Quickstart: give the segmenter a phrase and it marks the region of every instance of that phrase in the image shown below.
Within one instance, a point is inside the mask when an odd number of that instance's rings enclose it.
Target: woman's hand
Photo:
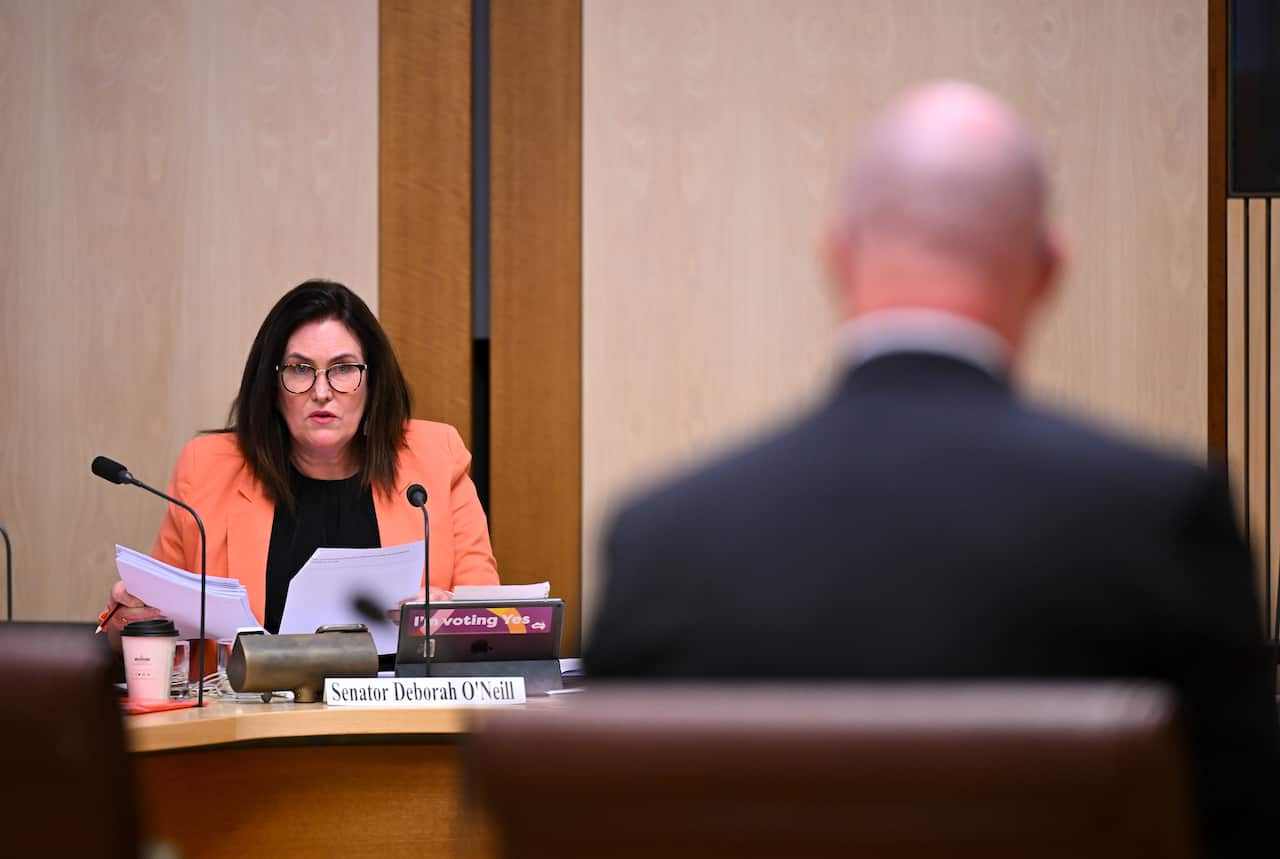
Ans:
[[[416,596],[402,600],[397,608],[387,610],[387,616],[394,623],[399,625],[401,610],[406,603],[413,602],[425,602],[426,593],[421,588]],[[454,592],[430,586],[430,602],[441,602],[452,601]]]
[[[432,586],[429,586],[430,602],[438,602],[451,601],[453,598],[453,592]],[[420,588],[416,596],[410,599],[401,600],[401,607],[407,602],[424,602],[426,597],[424,589]]]
[[[164,617],[163,613],[157,609],[146,605],[143,601],[128,592],[124,582],[118,580],[111,588],[108,610],[109,616],[102,626],[112,646],[119,650],[121,632],[126,625],[134,621]]]

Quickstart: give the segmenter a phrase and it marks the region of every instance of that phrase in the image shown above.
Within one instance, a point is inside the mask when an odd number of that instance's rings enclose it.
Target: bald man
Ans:
[[[1280,812],[1280,761],[1273,668],[1267,664],[1249,553],[1236,528],[1223,475],[1026,404],[1010,387],[1030,329],[1056,285],[1064,254],[1047,217],[1045,171],[1034,139],[1015,115],[991,95],[961,83],[939,83],[903,95],[874,125],[847,173],[826,245],[826,261],[843,322],[839,337],[847,371],[828,402],[780,432],[625,506],[607,532],[605,593],[585,655],[589,674],[608,677],[1058,678],[1151,678],[1167,684],[1181,696],[1205,846],[1212,855],[1250,855]]]

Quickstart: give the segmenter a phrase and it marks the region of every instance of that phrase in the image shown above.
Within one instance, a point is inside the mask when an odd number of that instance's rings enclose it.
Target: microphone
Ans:
[[[7,621],[13,622],[13,610],[12,606],[13,592],[12,567],[12,552],[10,538],[6,529],[0,525],[0,535],[3,535],[6,553],[6,583],[7,595],[6,599],[7,615]]]
[[[271,635],[242,633],[237,636],[227,667],[227,678],[234,692],[264,692],[264,701],[274,690],[293,689],[296,703],[313,703],[319,701],[323,693],[325,677],[376,677],[379,669],[378,652],[372,636],[363,625],[323,625],[313,634],[283,634]]]
[[[411,505],[420,508],[423,516],[424,529],[424,595],[426,599],[426,606],[424,654],[426,658],[426,668],[428,676],[430,675],[430,664],[434,657],[434,640],[431,629],[431,607],[429,569],[429,518],[426,506],[427,500],[427,492],[421,484],[416,483],[409,486],[406,492],[406,498]]]
[[[427,494],[425,488],[419,484],[414,484],[407,488],[406,497],[410,504],[416,507],[423,508],[427,500]]]
[[[103,456],[98,456],[92,461],[91,470],[95,475],[116,484],[137,484],[136,480],[124,465]]]
[[[387,620],[387,614],[370,595],[361,593],[356,595],[352,601],[352,606],[358,614],[370,623],[380,623]]]
[[[187,511],[194,519],[198,527],[200,538],[201,566],[201,588],[199,641],[197,647],[197,657],[198,671],[200,678],[198,682],[198,708],[203,706],[205,623],[207,592],[206,547],[206,538],[204,525],[197,512],[189,505],[136,479],[125,466],[106,457],[98,456],[93,461],[91,467],[93,474],[115,484],[127,484],[139,487]]]

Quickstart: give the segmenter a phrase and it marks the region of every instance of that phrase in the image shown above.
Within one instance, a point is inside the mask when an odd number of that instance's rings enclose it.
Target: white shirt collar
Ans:
[[[992,329],[970,318],[938,310],[912,308],[880,311],[864,314],[845,322],[837,332],[837,343],[847,366],[853,367],[885,355],[905,352],[934,354],[957,359],[973,364],[998,377],[1008,376],[1009,344]]]

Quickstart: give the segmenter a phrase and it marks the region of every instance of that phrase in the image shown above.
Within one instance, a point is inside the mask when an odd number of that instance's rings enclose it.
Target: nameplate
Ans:
[[[500,706],[526,702],[524,677],[510,677],[349,678],[329,678],[325,679],[324,702],[330,706],[366,707],[449,708],[467,706]]]

